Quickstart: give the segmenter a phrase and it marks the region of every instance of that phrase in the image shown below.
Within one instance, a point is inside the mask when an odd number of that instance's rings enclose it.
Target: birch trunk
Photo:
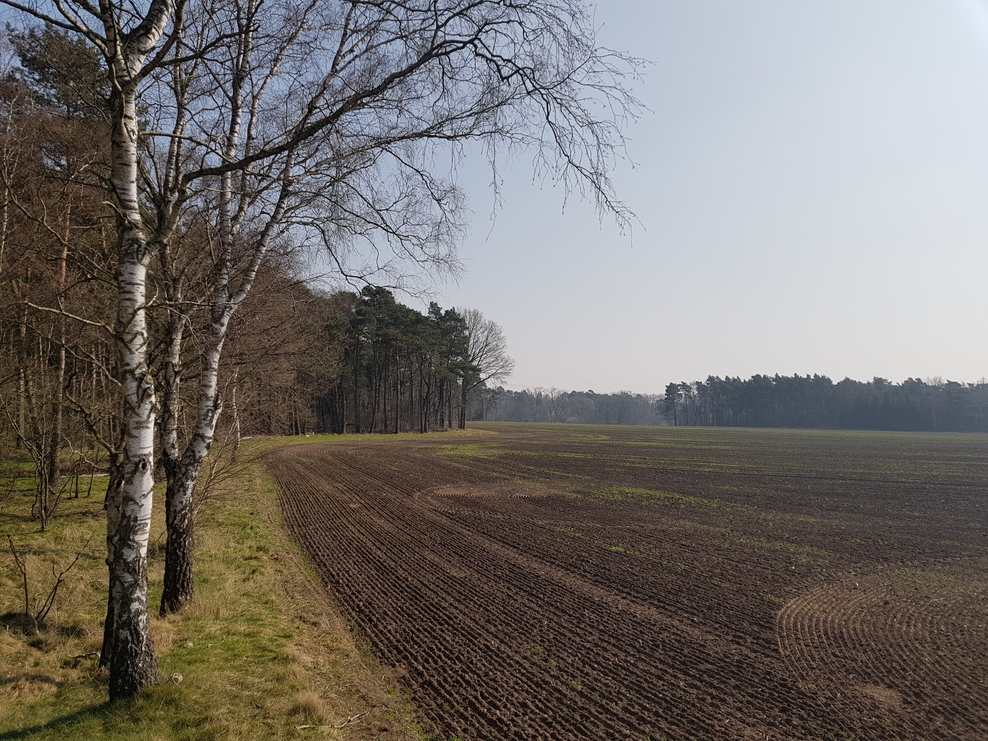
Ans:
[[[232,458],[234,463],[238,462],[241,442],[241,426],[238,402],[238,391],[239,369],[235,369],[233,380],[231,387],[230,402],[232,417],[232,436],[233,454]]]
[[[228,329],[230,310],[215,318],[210,330],[209,342],[204,356],[199,388],[199,405],[195,430],[181,457],[165,455],[166,487],[166,517],[167,533],[164,587],[159,613],[163,615],[178,611],[194,597],[193,563],[194,541],[194,498],[196,485],[202,465],[214,440],[216,427],[222,406],[218,393],[218,376],[219,364]]]
[[[165,500],[167,537],[166,548],[165,583],[160,614],[177,609],[185,601],[191,599],[193,591],[191,553],[191,511],[175,504],[182,499],[183,483],[183,457],[179,447],[178,425],[181,408],[182,352],[186,320],[181,310],[182,300],[181,279],[167,282],[168,299],[172,309],[168,332],[169,342],[164,364],[161,418],[160,422],[161,460],[166,478]],[[189,550],[187,564],[182,566],[183,554],[175,551],[184,546]]]
[[[152,507],[155,421],[158,409],[154,386],[147,364],[149,342],[146,313],[146,289],[148,265],[151,255],[141,214],[138,187],[138,133],[137,94],[142,65],[161,38],[175,11],[172,0],[153,0],[143,21],[126,35],[119,27],[109,4],[99,6],[108,44],[105,49],[112,85],[110,105],[112,124],[110,180],[118,211],[116,276],[118,300],[116,339],[123,404],[124,434],[116,484],[107,496],[107,560],[109,571],[109,596],[104,645],[109,646],[109,693],[111,701],[129,698],[156,680],[157,664],[150,636],[147,603],[147,555]]]
[[[150,531],[153,485],[154,433],[156,398],[146,364],[147,338],[144,310],[144,279],[147,267],[138,247],[141,240],[132,235],[128,240],[131,256],[120,263],[118,275],[120,293],[119,346],[124,403],[125,438],[120,465],[121,477],[116,488],[109,493],[107,505],[107,541],[110,576],[108,627],[111,633],[110,684],[110,700],[129,697],[155,680],[156,663],[148,629],[147,598],[147,549]]]
[[[217,392],[219,365],[231,317],[250,287],[259,261],[256,255],[252,272],[245,278],[243,295],[231,296],[232,243],[236,229],[233,204],[234,196],[233,172],[224,172],[220,179],[219,228],[220,252],[216,266],[216,285],[206,348],[199,379],[198,410],[193,433],[181,457],[165,453],[166,486],[166,555],[163,593],[159,611],[160,615],[178,611],[194,597],[193,561],[194,545],[194,493],[200,470],[214,439],[215,431],[222,405]],[[251,53],[252,32],[248,29],[237,37],[236,68],[229,97],[230,107],[223,153],[226,160],[232,160],[238,151],[245,104],[243,87]],[[256,3],[248,2],[248,16],[256,12]],[[174,399],[176,418],[178,401],[177,381]],[[181,353],[180,340],[176,352]]]
[[[166,456],[166,512],[167,534],[164,588],[159,613],[163,615],[179,610],[194,597],[193,571],[195,495],[196,484],[204,461],[214,441],[216,428],[222,408],[218,382],[220,362],[232,317],[247,297],[282,219],[291,190],[288,181],[283,182],[275,208],[253,246],[251,260],[236,291],[231,290],[230,282],[233,265],[232,245],[237,227],[232,217],[234,192],[232,178],[224,177],[221,182],[220,219],[221,255],[217,264],[217,283],[199,379],[197,418],[193,433],[180,459],[175,456]],[[232,157],[236,149],[239,115],[234,115],[226,153]],[[173,398],[177,410],[178,398],[176,380],[176,392]],[[284,172],[290,173],[292,157]],[[180,352],[180,341],[175,351]]]
[[[118,486],[109,493],[107,508],[108,527],[107,540],[110,579],[108,621],[110,635],[110,700],[130,697],[155,680],[157,668],[148,628],[147,597],[147,548],[149,539],[153,489],[154,431],[157,409],[154,387],[147,367],[148,335],[146,319],[146,280],[150,253],[141,223],[137,190],[137,125],[136,102],[132,86],[127,86],[116,97],[112,151],[113,179],[121,217],[117,272],[118,305],[117,336],[125,431]]]

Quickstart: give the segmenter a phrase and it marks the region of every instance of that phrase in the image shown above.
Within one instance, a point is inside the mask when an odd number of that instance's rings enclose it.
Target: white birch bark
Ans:
[[[157,666],[149,632],[147,602],[147,551],[152,507],[155,421],[158,409],[154,386],[146,363],[149,343],[146,310],[147,271],[151,255],[140,209],[138,186],[138,136],[137,91],[143,65],[162,37],[175,11],[172,0],[153,0],[143,21],[126,35],[117,24],[115,11],[108,2],[100,5],[106,56],[112,84],[111,105],[112,129],[111,152],[111,183],[118,211],[117,278],[118,308],[116,334],[123,402],[123,422],[125,430],[117,486],[108,495],[107,559],[110,573],[109,600],[106,630],[109,634],[110,700],[129,698],[156,680]]]
[[[88,39],[106,58],[112,86],[112,199],[118,208],[118,345],[126,434],[118,469],[121,475],[107,502],[111,598],[108,615],[112,697],[130,696],[153,677],[153,653],[147,638],[146,557],[151,500],[156,396],[147,368],[146,286],[150,241],[166,244],[187,199],[217,216],[209,225],[219,236],[222,261],[212,279],[217,287],[201,374],[197,421],[175,473],[175,513],[190,513],[196,475],[214,436],[220,410],[217,375],[230,318],[243,300],[274,234],[283,224],[286,206],[267,202],[268,186],[289,193],[296,178],[299,196],[289,208],[306,241],[323,244],[344,277],[361,279],[429,266],[441,271],[455,267],[454,247],[461,230],[462,200],[449,178],[431,173],[438,147],[473,140],[488,144],[492,163],[500,146],[533,148],[537,171],[594,196],[602,209],[627,222],[626,208],[613,198],[606,172],[622,141],[616,124],[637,106],[621,85],[623,57],[592,45],[592,19],[579,0],[527,0],[523,3],[480,0],[427,3],[246,0],[230,4],[196,4],[182,29],[186,0],[36,2],[32,0],[0,0],[0,4]],[[144,197],[139,199],[137,94],[143,79],[153,91],[140,110],[147,119],[158,117],[171,132],[145,131],[148,152]],[[452,422],[449,387],[431,378],[420,413],[423,428],[432,420]],[[165,69],[199,69],[190,88],[183,81],[173,92],[178,100],[191,89],[186,131],[183,105],[170,105],[162,86]],[[167,216],[148,237],[139,206],[153,203]],[[238,221],[267,219],[261,240],[238,234]],[[155,183],[162,137],[169,142],[164,188]],[[597,99],[611,106],[611,116],[597,118]],[[356,256],[362,243],[371,247],[366,261]],[[180,29],[164,37],[170,22]],[[389,244],[393,259],[378,246]],[[253,257],[242,262],[245,245]],[[232,245],[241,258],[232,262]]]
[[[164,586],[160,610],[162,615],[179,610],[194,597],[194,580],[193,576],[195,488],[202,465],[215,439],[215,433],[222,408],[222,400],[219,394],[219,372],[222,353],[233,316],[247,297],[281,223],[292,190],[289,177],[292,157],[286,166],[278,201],[263,230],[252,246],[250,263],[236,290],[231,290],[232,253],[230,246],[234,237],[234,227],[231,219],[221,216],[221,233],[225,242],[218,267],[219,281],[216,286],[199,379],[197,416],[192,435],[181,457],[166,460],[166,512],[167,534]],[[220,212],[229,215],[228,208],[232,202],[232,180],[224,179],[221,197],[224,204]],[[168,397],[178,403],[177,393]]]

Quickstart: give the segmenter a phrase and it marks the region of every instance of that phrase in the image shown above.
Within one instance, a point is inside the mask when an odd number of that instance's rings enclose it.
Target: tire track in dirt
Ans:
[[[988,661],[988,560],[976,560],[907,569],[895,568],[820,585],[787,604],[778,616],[779,648],[791,671],[801,682],[833,698],[845,717],[850,718],[881,711],[892,716],[891,725],[903,730],[889,738],[929,737],[972,740],[988,738],[988,687],[984,676]]]

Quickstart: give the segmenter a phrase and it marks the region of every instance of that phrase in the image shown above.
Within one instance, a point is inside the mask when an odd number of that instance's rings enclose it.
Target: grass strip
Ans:
[[[152,619],[151,627],[162,681],[132,701],[107,704],[106,672],[97,668],[106,598],[105,523],[100,496],[64,499],[45,534],[29,519],[32,495],[21,478],[13,488],[0,481],[0,536],[9,535],[27,570],[29,607],[42,604],[57,574],[81,552],[78,563],[69,571],[44,624],[37,628],[24,618],[23,577],[3,536],[0,545],[0,739],[219,740],[297,739],[301,738],[414,740],[421,738],[410,707],[392,688],[391,676],[352,637],[281,525],[276,488],[256,459],[223,482],[204,502],[197,525],[196,598],[180,615]],[[151,609],[156,609],[160,595],[164,553],[163,507],[157,506],[149,557]],[[250,455],[278,442],[257,440]]]

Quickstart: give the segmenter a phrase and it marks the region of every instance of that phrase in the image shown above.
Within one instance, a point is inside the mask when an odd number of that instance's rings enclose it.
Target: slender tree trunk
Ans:
[[[35,432],[41,454],[36,484],[38,492],[37,497],[38,512],[42,531],[46,530],[49,521],[58,505],[61,494],[61,474],[59,457],[63,435],[66,365],[66,326],[64,317],[58,317],[52,336],[58,335],[53,341],[57,344],[55,364],[55,377],[50,383],[50,390],[45,403],[49,420],[39,420]],[[66,276],[67,246],[63,244],[58,263],[57,285],[60,297],[65,288]]]
[[[169,343],[164,362],[160,431],[162,454],[161,459],[166,479],[165,501],[167,538],[166,542],[165,585],[159,614],[178,609],[184,601],[192,598],[191,529],[191,518],[188,511],[176,506],[176,499],[181,499],[183,468],[178,436],[179,418],[181,407],[182,352],[186,320],[182,312],[181,280],[167,282],[171,293],[168,297],[172,312],[169,324]],[[180,545],[188,540],[188,557],[184,560]]]
[[[394,400],[395,420],[394,433],[399,435],[400,429],[401,405],[402,401],[401,394],[401,382],[400,384],[401,370],[400,363],[396,357],[394,374],[395,382],[395,396]]]
[[[194,540],[194,497],[196,485],[201,468],[213,442],[222,404],[218,392],[218,369],[232,308],[225,306],[216,310],[211,328],[199,384],[199,405],[195,430],[181,457],[172,459],[166,466],[166,517],[167,537],[163,593],[160,608],[161,615],[179,610],[194,597],[193,564]]]
[[[241,423],[238,402],[238,390],[239,368],[235,368],[233,380],[231,386],[231,395],[230,402],[232,422],[233,451],[232,455],[234,463],[238,460],[241,442]]]
[[[361,431],[361,411],[359,399],[359,350],[354,354],[353,369],[353,411],[354,423],[353,432],[358,435]]]
[[[119,377],[123,400],[124,435],[118,483],[107,495],[107,546],[110,577],[107,628],[110,633],[109,690],[110,701],[129,698],[156,680],[157,666],[150,635],[147,605],[147,553],[152,509],[155,423],[158,409],[154,385],[146,363],[149,340],[146,317],[146,284],[150,253],[142,219],[138,187],[138,123],[136,94],[141,65],[162,35],[174,10],[172,2],[153,0],[144,23],[131,36],[122,36],[108,12],[103,19],[107,34],[114,44],[108,50],[113,90],[111,96],[112,138],[111,143],[111,182],[118,206],[117,283],[118,307],[116,341],[119,357]]]
[[[193,566],[194,543],[193,520],[193,495],[202,460],[197,461],[191,456],[183,455],[181,459],[173,461],[166,468],[166,527],[167,531],[165,561],[164,586],[159,611],[161,616],[171,612],[176,612],[193,599],[194,593]]]
[[[26,430],[27,420],[28,378],[26,366],[28,362],[28,355],[26,346],[27,324],[27,309],[26,304],[22,309],[18,330],[20,340],[19,347],[21,358],[18,364],[18,384],[19,388],[18,399],[18,425],[20,430]],[[19,434],[17,440],[17,447],[23,449],[25,445]]]
[[[458,427],[460,430],[464,430],[466,426],[467,408],[469,389],[465,378],[461,380],[461,394]]]
[[[51,503],[49,515],[53,512],[61,493],[61,475],[59,459],[63,435],[66,373],[66,317],[58,317],[58,342],[55,385],[53,390],[52,429],[50,445],[49,473],[48,477],[56,502]],[[66,241],[60,253],[58,276],[59,295],[63,293],[66,287],[68,244],[69,231],[66,223]],[[68,211],[65,220],[68,222]]]

